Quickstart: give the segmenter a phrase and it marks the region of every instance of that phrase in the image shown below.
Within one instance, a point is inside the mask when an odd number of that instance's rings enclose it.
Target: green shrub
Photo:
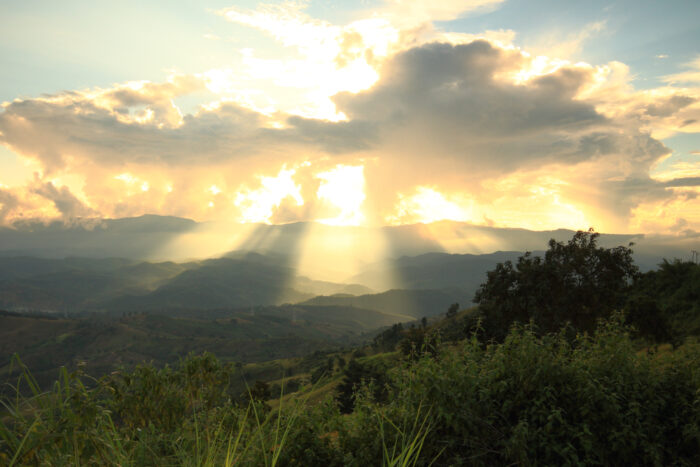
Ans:
[[[683,351],[661,356],[638,354],[619,320],[601,325],[593,337],[579,336],[572,341],[562,334],[539,337],[528,327],[514,327],[502,345],[484,346],[474,338],[443,351],[439,359],[425,358],[399,374],[398,392],[391,397],[397,411],[416,413],[425,403],[430,405],[432,428],[426,439],[425,455],[427,460],[443,451],[437,464],[504,465],[509,464],[542,465],[699,465],[700,455],[700,347],[689,344]]]

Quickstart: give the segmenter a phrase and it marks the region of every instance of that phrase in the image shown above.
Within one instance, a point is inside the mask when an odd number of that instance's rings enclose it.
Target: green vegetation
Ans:
[[[288,465],[311,466],[380,465],[700,465],[700,420],[699,265],[678,261],[664,262],[657,271],[641,274],[634,268],[629,247],[598,248],[594,232],[578,232],[568,244],[552,242],[543,259],[527,254],[514,264],[499,264],[475,296],[480,307],[461,311],[457,303],[443,309],[444,317],[388,326],[364,347],[307,350],[305,357],[247,364],[218,360],[212,353],[191,354],[170,365],[138,364],[91,379],[82,364],[71,371],[60,369],[58,381],[45,390],[15,356],[13,388],[0,407],[0,465]],[[215,342],[245,321],[243,315],[230,322],[209,313],[212,322],[185,317],[163,320],[155,315],[135,314],[123,319],[151,320],[142,330],[156,328],[172,336],[183,332],[183,322]],[[63,319],[45,320],[40,328],[59,349],[85,337]],[[320,326],[310,318],[326,315],[337,331],[347,325],[340,315],[333,318],[334,305],[294,305],[298,321],[306,308],[310,337]],[[283,330],[291,325],[272,312],[260,326]],[[31,319],[7,314],[6,319]],[[100,334],[103,344],[109,333]]]
[[[598,233],[578,231],[567,244],[550,240],[548,250],[543,258],[527,253],[519,258],[515,265],[509,261],[498,264],[495,270],[488,272],[486,281],[476,293],[474,301],[480,305],[484,329],[489,337],[502,340],[512,322],[527,323],[532,320],[541,332],[556,332],[569,322],[577,330],[592,331],[598,319],[609,316],[612,311],[621,308],[625,300],[625,292],[639,271],[633,262],[631,249],[621,246],[610,249],[597,247]]]
[[[93,380],[78,372],[63,372],[51,391],[41,392],[27,372],[18,383],[31,386],[32,394],[5,400],[0,436],[0,460],[9,465],[43,464],[60,465],[405,465],[465,465],[546,464],[625,465],[631,460],[646,465],[696,465],[700,460],[700,344],[688,342],[670,354],[640,353],[618,317],[602,323],[593,336],[579,335],[572,340],[563,332],[540,337],[529,327],[513,327],[502,344],[485,345],[474,337],[452,344],[442,344],[435,355],[426,354],[416,360],[405,360],[393,368],[351,360],[344,375],[356,374],[359,367],[373,367],[367,377],[354,384],[353,401],[347,408],[326,397],[322,403],[312,404],[305,398],[315,387],[306,386],[272,410],[249,390],[247,399],[231,391],[230,379],[240,370],[220,362],[210,354],[184,359],[179,365],[158,370],[148,364]]]
[[[628,295],[626,310],[631,323],[637,328],[640,335],[654,342],[669,342],[678,346],[687,336],[700,336],[700,265],[676,260],[669,262],[665,260],[659,266],[659,270],[653,270],[638,276]]]
[[[244,362],[260,362],[274,359],[300,357],[319,350],[324,351],[363,343],[364,334],[400,320],[396,316],[370,310],[341,306],[288,305],[276,307],[257,307],[245,310],[220,310],[162,313],[97,314],[80,318],[45,315],[30,316],[0,311],[0,384],[15,378],[10,371],[10,358],[13,353],[19,353],[43,389],[49,387],[62,365],[73,371],[78,363],[84,362],[86,371],[96,375],[108,373],[121,364],[132,369],[139,362],[151,362],[158,367],[176,362],[191,352],[200,353],[210,351],[229,360]]]

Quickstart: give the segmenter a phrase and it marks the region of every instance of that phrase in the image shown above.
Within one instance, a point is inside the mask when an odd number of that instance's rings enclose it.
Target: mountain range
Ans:
[[[312,235],[324,239],[342,238],[345,243],[357,247],[352,253],[360,256],[365,265],[428,253],[483,254],[501,251],[528,251],[545,249],[548,240],[566,241],[572,237],[574,231],[563,229],[544,231],[492,227],[452,221],[440,221],[435,223],[377,227],[358,227],[336,226],[313,223],[295,223],[279,225],[253,224],[228,224],[209,222],[196,222],[189,219],[167,216],[146,215],[139,217],[115,219],[79,219],[68,222],[55,221],[47,224],[31,221],[19,221],[10,226],[0,227],[0,256],[30,256],[44,258],[84,257],[91,258],[123,258],[151,262],[176,261],[180,263],[195,259],[223,257],[230,251],[249,251],[283,256],[296,263],[303,247],[317,249],[337,249],[337,245],[315,242],[304,246],[304,239]],[[691,251],[700,245],[700,232],[685,231],[676,235],[602,234],[599,243],[606,247],[635,243],[635,258],[642,269],[651,269],[664,258],[689,259]],[[369,242],[382,243],[383,249],[370,248]],[[314,279],[324,279],[320,272]]]

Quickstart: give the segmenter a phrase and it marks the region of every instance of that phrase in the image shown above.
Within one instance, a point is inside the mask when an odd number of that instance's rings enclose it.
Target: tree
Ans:
[[[372,345],[376,350],[383,351],[393,351],[398,343],[400,342],[403,337],[403,325],[400,323],[396,323],[392,327],[385,330],[376,336],[373,341]]]
[[[459,310],[459,303],[453,303],[448,309],[445,315],[449,318],[451,318],[455,316]]]
[[[657,270],[652,270],[638,276],[630,292],[626,307],[627,319],[637,330],[640,335],[656,342],[670,342],[675,345],[680,344],[686,336],[700,334],[700,265],[687,261],[674,260],[670,262],[664,259]]]
[[[499,263],[494,270],[487,272],[487,280],[476,292],[474,302],[479,304],[483,330],[489,338],[502,339],[513,322],[527,323],[532,320],[541,332],[556,332],[568,323],[578,330],[593,331],[597,319],[608,316],[613,310],[622,308],[625,301],[625,294],[634,278],[638,275],[638,268],[633,264],[631,244],[627,247],[603,248],[597,246],[598,233],[579,231],[565,244],[551,239],[544,257],[534,256],[529,252],[519,258],[515,265],[511,262]]]

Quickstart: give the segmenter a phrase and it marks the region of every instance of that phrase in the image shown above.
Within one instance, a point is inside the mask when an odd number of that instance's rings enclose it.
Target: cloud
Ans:
[[[17,198],[12,192],[7,189],[0,187],[0,223],[4,221],[17,207],[19,203]]]
[[[259,153],[263,146],[265,151],[271,151],[278,132],[265,126],[268,120],[265,116],[232,103],[224,103],[214,109],[204,110],[195,115],[184,116],[179,126],[164,126],[157,123],[158,118],[140,120],[136,116],[125,122],[126,109],[122,107],[109,107],[84,94],[70,93],[54,97],[18,100],[8,104],[0,115],[0,141],[24,155],[39,160],[48,172],[63,168],[72,161],[90,161],[108,166],[119,167],[130,163],[198,164],[251,156]],[[118,93],[114,97],[121,104],[128,105],[140,102],[133,95]],[[158,115],[158,110],[149,106],[146,110]]]
[[[58,188],[49,182],[45,183],[36,178],[29,185],[21,187],[6,187],[0,186],[0,225],[8,225],[20,221],[41,223],[47,220],[55,220],[70,221],[76,215],[90,215],[95,214],[83,206],[81,202],[75,198],[65,186]]]
[[[668,75],[663,78],[663,81],[671,84],[684,83],[689,83],[696,84],[700,83],[700,55],[693,60],[683,66],[688,71]]]
[[[60,187],[56,187],[52,182],[44,182],[36,178],[31,188],[31,192],[51,201],[62,217],[68,219],[86,217],[93,217],[98,213],[86,205],[73,194],[68,187],[64,186]]]
[[[271,30],[270,14],[297,25],[307,36],[287,37],[282,27],[280,41],[310,54],[307,58],[336,70],[362,63],[376,68],[377,78],[372,87],[339,91],[328,102],[344,119],[311,118],[306,112],[260,111],[244,103],[246,94],[229,96],[183,116],[174,99],[213,86],[217,73],[171,76],[164,83],[138,82],[119,84],[110,88],[74,91],[5,103],[0,113],[0,141],[18,154],[38,161],[43,167],[38,179],[21,190],[4,191],[0,215],[7,220],[25,212],[65,218],[98,215],[116,217],[155,213],[203,219],[253,219],[277,223],[334,217],[339,208],[319,198],[319,175],[341,166],[362,167],[366,197],[352,207],[352,213],[364,209],[368,221],[414,222],[432,216],[465,219],[502,226],[587,228],[591,224],[626,230],[631,218],[634,226],[651,225],[638,206],[672,205],[678,213],[691,201],[697,169],[693,167],[663,179],[648,175],[656,163],[671,152],[659,138],[682,131],[693,132],[700,121],[700,93],[697,88],[668,86],[636,92],[627,68],[618,62],[597,66],[532,55],[500,41],[458,36],[454,41],[424,43],[425,38],[446,34],[429,28],[414,33],[399,30],[394,47],[386,34],[372,43],[370,31],[384,31],[378,22],[337,27],[305,17],[299,8],[290,12],[237,13],[236,21],[255,21]],[[285,179],[290,190],[271,195],[262,182],[279,176],[284,170],[294,170]],[[691,214],[682,216],[691,226],[700,221]],[[316,51],[313,41],[331,41]],[[311,88],[317,79],[311,66]]]
[[[689,187],[700,186],[700,176],[698,177],[688,177],[675,179],[665,182],[663,186],[672,187]]]
[[[286,53],[283,58],[261,57],[249,48],[241,50],[242,69],[212,72],[217,76],[215,88],[234,90],[236,94],[256,94],[251,88],[264,91],[268,106],[273,101],[276,108],[302,117],[341,120],[345,117],[337,111],[329,97],[339,92],[359,92],[372,86],[378,79],[377,71],[384,61],[401,51],[433,41],[438,41],[456,44],[470,42],[480,38],[510,44],[515,36],[513,30],[489,30],[476,34],[445,31],[434,26],[433,21],[455,19],[463,14],[477,10],[482,11],[500,4],[502,0],[487,0],[428,2],[423,0],[410,2],[387,2],[383,8],[374,9],[364,17],[340,26],[314,18],[305,12],[307,2],[287,2],[280,4],[260,4],[253,10],[234,7],[221,10],[217,13],[232,22],[254,28],[270,36],[288,51],[292,49],[295,53]],[[264,106],[258,102],[254,106],[260,111]]]
[[[688,96],[676,95],[672,95],[660,102],[651,104],[646,107],[646,113],[651,116],[656,117],[667,117],[672,115],[682,109],[697,101],[695,99]]]
[[[383,10],[380,10],[379,15],[386,15],[398,22],[413,24],[440,21],[449,21],[457,19],[470,13],[482,13],[493,10],[502,4],[505,0],[445,0],[437,2],[430,0],[415,0],[410,2],[399,0],[388,0]]]
[[[337,106],[354,123],[376,129],[376,151],[404,161],[448,159],[454,168],[480,176],[554,163],[570,165],[596,158],[623,157],[631,162],[649,164],[669,151],[663,144],[621,122],[608,118],[597,111],[595,106],[577,98],[577,94],[593,77],[594,70],[589,67],[566,66],[546,75],[534,77],[522,85],[505,78],[524,67],[529,59],[518,51],[498,48],[485,41],[477,41],[467,45],[429,44],[400,54],[384,65],[379,82],[369,90],[356,94],[343,93],[334,98]]]
[[[396,199],[396,192],[409,196],[416,186],[432,186],[448,196],[463,197],[463,207],[476,206],[471,215],[476,223],[491,218],[498,225],[522,225],[544,228],[561,223],[573,228],[586,228],[588,224],[624,230],[635,207],[642,203],[666,202],[679,196],[671,187],[648,177],[653,165],[671,152],[652,132],[667,134],[683,130],[683,121],[697,103],[696,90],[665,88],[659,92],[635,92],[624,80],[616,81],[617,64],[601,67],[558,61],[543,66],[534,58],[516,49],[499,47],[484,40],[465,44],[430,43],[398,54],[383,65],[380,79],[371,89],[355,94],[343,93],[333,97],[337,107],[353,123],[373,129],[374,134],[362,151],[381,159],[378,168],[368,170],[368,177],[383,187],[373,193],[373,200],[394,218],[412,218],[399,211],[408,198]],[[520,183],[500,191],[485,186],[486,180],[506,180],[511,176]],[[533,225],[533,217],[544,218],[543,210],[534,208],[533,202],[554,215],[541,225]],[[560,181],[551,186],[542,181],[549,177]]]
[[[608,21],[603,20],[589,23],[584,25],[580,30],[566,33],[556,32],[549,32],[543,35],[533,44],[529,44],[527,48],[532,54],[541,55],[563,59],[572,57],[578,54],[586,41],[599,34],[605,30]]]

